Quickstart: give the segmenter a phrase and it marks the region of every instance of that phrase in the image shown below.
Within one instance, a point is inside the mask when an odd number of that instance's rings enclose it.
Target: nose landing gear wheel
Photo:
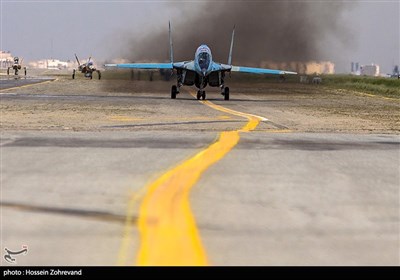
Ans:
[[[202,100],[205,100],[206,98],[206,93],[207,92],[203,91],[202,96]]]
[[[229,87],[225,87],[224,92],[224,100],[229,100]]]
[[[200,99],[202,95],[200,91],[198,91],[197,94],[197,100],[201,100]]]
[[[176,85],[173,85],[171,88],[171,99],[176,99],[177,89]]]

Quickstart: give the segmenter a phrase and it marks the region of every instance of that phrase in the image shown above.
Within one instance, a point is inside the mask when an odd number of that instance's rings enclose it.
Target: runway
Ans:
[[[360,123],[357,116],[338,116],[318,106],[309,109],[308,102],[315,102],[315,95],[292,100],[284,95],[250,95],[241,87],[229,102],[224,102],[217,93],[208,93],[210,101],[198,102],[187,89],[175,100],[171,100],[160,91],[157,85],[132,95],[119,88],[112,92],[94,83],[86,83],[78,90],[56,91],[62,82],[64,90],[70,81],[60,81],[4,92],[1,97],[3,106],[1,148],[1,173],[2,246],[16,250],[27,244],[29,253],[17,257],[18,265],[157,265],[163,264],[192,265],[399,265],[399,230],[400,140],[389,119],[379,122],[373,117],[365,117]],[[364,102],[397,108],[396,103],[369,98]],[[352,97],[356,104],[359,97]]]
[[[0,92],[7,89],[18,88],[40,83],[46,82],[55,80],[53,79],[55,78],[47,77],[19,77],[13,78],[15,77],[10,77],[4,78],[6,77],[1,77],[0,82]]]

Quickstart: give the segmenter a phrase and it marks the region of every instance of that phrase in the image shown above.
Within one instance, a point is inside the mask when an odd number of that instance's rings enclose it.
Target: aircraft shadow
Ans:
[[[4,202],[4,201],[0,203],[0,206],[9,209],[17,210],[27,212],[33,212],[49,214],[68,216],[80,218],[84,218],[101,221],[111,222],[126,223],[126,216],[103,211],[97,211],[81,209],[65,208],[42,206],[27,204],[23,203],[9,202]],[[131,223],[134,224],[137,222],[137,217],[132,217]]]
[[[103,126],[100,128],[120,128],[137,127],[141,127],[158,126],[162,126],[179,125],[198,124],[202,124],[221,123],[228,123],[226,122],[233,123],[240,123],[246,121],[246,120],[241,121],[239,120],[223,120],[219,121],[198,121],[178,122],[158,123],[134,124],[118,125],[107,126]]]
[[[145,100],[170,100],[173,102],[182,100],[183,101],[198,101],[195,97],[177,96],[176,100],[171,100],[171,99],[170,96],[146,96],[124,95],[117,95],[113,96],[107,95],[84,95],[80,94],[78,95],[70,94],[62,95],[40,94],[15,94],[12,93],[8,94],[3,94],[1,99],[48,99],[81,100],[87,100],[106,99],[119,100],[117,99],[126,100],[142,99]],[[217,102],[222,102],[228,105],[231,103],[240,102],[245,102],[268,103],[284,103],[289,101],[287,100],[279,100],[257,99],[240,99],[232,98],[228,101],[223,100],[223,98],[207,98],[206,101]]]

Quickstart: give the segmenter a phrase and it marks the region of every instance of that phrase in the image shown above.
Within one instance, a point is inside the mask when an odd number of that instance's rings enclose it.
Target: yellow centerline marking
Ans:
[[[23,88],[32,86],[40,84],[48,83],[53,82],[58,80],[58,78],[55,78],[57,79],[43,81],[30,84],[18,86],[2,89],[0,89],[0,92],[14,89],[19,88],[17,89],[22,88]]]
[[[146,190],[144,187],[137,192],[132,193],[129,200],[128,205],[128,210],[127,212],[128,214],[126,218],[124,229],[123,237],[120,248],[118,256],[117,265],[122,266],[126,265],[128,257],[128,249],[131,242],[133,219],[132,213],[134,212],[134,209],[136,205],[136,202],[142,198]]]
[[[387,100],[391,100],[400,101],[400,99],[398,98],[385,97],[385,96],[371,94],[359,92],[357,92],[358,94],[371,97],[378,98],[386,99]]]
[[[362,96],[366,96],[380,99],[378,98],[389,100],[400,101],[400,99],[398,98],[387,97],[385,96],[372,94],[358,91],[352,90],[338,89],[338,92],[341,93],[346,93],[344,92],[348,91],[354,94]]]
[[[239,130],[221,132],[218,139],[212,144],[192,157],[171,169],[146,187],[147,192],[140,207],[138,225],[140,233],[141,243],[137,259],[137,265],[165,266],[163,265],[207,265],[208,261],[196,225],[195,220],[190,208],[189,197],[190,190],[200,178],[204,171],[224,157],[239,141],[241,132],[248,132],[254,130],[260,122],[267,119],[262,117],[233,110],[215,104],[209,101],[200,101],[205,105],[220,111],[242,117],[247,118],[248,122]]]
[[[141,121],[145,119],[141,118],[136,118],[124,116],[112,116],[108,118],[114,121],[130,122],[131,121]]]

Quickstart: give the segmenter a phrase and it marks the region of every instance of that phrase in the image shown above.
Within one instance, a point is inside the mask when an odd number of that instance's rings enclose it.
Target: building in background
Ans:
[[[400,73],[400,70],[398,65],[395,65],[392,72],[392,77],[399,77]]]
[[[351,62],[351,74],[356,75],[360,75],[360,66],[359,62]]]
[[[14,62],[14,58],[8,50],[8,52],[0,50],[0,68],[7,68],[12,66]]]
[[[74,63],[73,63],[69,61],[61,61],[57,59],[42,59],[44,60],[33,61],[28,63],[28,64],[30,68],[45,69],[50,69],[59,70],[66,69],[70,69],[74,68]]]
[[[373,64],[369,65],[362,65],[360,68],[360,75],[365,76],[379,76],[380,74],[380,70],[379,65]]]
[[[312,75],[317,74],[315,75],[326,74],[335,74],[335,66],[333,62],[327,61],[320,61],[298,62],[285,62],[281,63],[265,61],[261,63],[260,67],[264,68],[277,69],[283,69],[297,72],[300,74]]]

